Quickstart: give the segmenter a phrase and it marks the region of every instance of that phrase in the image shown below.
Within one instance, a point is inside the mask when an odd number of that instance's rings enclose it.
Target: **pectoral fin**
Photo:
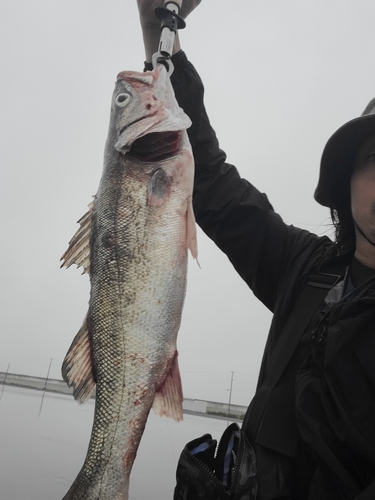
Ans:
[[[177,421],[181,421],[183,419],[182,404],[183,400],[182,387],[178,363],[177,356],[177,352],[172,366],[162,386],[156,392],[153,407],[156,414],[172,418]]]
[[[96,385],[93,367],[91,348],[91,343],[88,324],[88,315],[86,315],[82,326],[73,341],[67,353],[62,366],[62,375],[69,387],[73,387],[73,394],[75,399],[82,404],[90,398]]]
[[[191,197],[188,203],[187,216],[187,245],[194,259],[197,259],[198,255],[197,237],[196,224],[195,217],[192,204],[192,199]]]
[[[172,180],[170,176],[168,176],[162,168],[158,168],[153,174],[148,184],[147,191],[147,201],[148,205],[155,206],[160,206],[169,198],[171,189]]]
[[[93,212],[94,202],[92,202],[88,205],[89,211],[77,222],[81,225],[69,243],[69,246],[61,258],[62,263],[61,267],[69,268],[72,264],[76,264],[78,267],[83,266],[83,274],[89,271],[90,265],[90,247],[91,225],[91,221]]]

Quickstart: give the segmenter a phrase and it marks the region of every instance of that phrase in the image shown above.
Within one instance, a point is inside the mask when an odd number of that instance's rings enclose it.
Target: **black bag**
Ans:
[[[188,443],[183,450],[178,463],[176,475],[177,482],[174,493],[174,500],[255,500],[257,492],[256,461],[254,451],[239,427],[236,423],[232,423],[223,433],[216,451],[217,442],[209,433]]]

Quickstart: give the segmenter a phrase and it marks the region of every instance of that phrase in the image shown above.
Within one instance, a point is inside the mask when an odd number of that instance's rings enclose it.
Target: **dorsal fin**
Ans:
[[[88,314],[87,314],[81,327],[70,347],[63,362],[62,369],[62,375],[69,387],[73,387],[73,394],[75,399],[82,403],[88,400],[91,396],[96,385],[94,373],[91,349],[91,343],[88,322]]]
[[[60,260],[62,261],[61,267],[69,268],[72,264],[76,264],[79,267],[83,267],[83,274],[88,272],[90,267],[90,246],[91,226],[91,222],[94,206],[94,200],[88,205],[89,209],[87,213],[78,221],[80,227],[74,235],[72,239],[70,240],[68,248],[62,256]]]

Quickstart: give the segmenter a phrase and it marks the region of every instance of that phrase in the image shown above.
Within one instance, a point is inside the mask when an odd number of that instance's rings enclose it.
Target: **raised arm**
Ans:
[[[175,68],[171,78],[178,103],[192,120],[192,125],[188,130],[195,161],[195,181],[193,197],[193,204],[197,222],[205,232],[229,258],[237,271],[251,288],[255,294],[272,312],[278,296],[282,295],[286,282],[290,282],[294,269],[303,264],[306,268],[306,262],[313,262],[312,256],[315,250],[323,244],[330,246],[332,242],[327,238],[322,239],[311,233],[285,224],[269,203],[268,198],[247,181],[241,178],[236,168],[226,162],[226,155],[220,148],[216,135],[210,124],[204,105],[204,88],[199,76],[177,44],[172,60]],[[163,0],[137,0],[145,9],[140,13],[147,60],[157,49],[159,37],[159,21],[146,9],[147,5],[154,7],[161,4]],[[183,5],[189,14],[198,4],[198,1],[184,0]]]

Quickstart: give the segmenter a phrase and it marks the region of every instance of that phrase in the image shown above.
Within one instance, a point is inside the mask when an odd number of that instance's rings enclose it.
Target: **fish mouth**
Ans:
[[[130,123],[127,124],[123,127],[121,129],[119,133],[119,136],[121,136],[125,130],[126,130],[132,126],[133,125],[141,121],[154,116],[154,114],[150,115],[148,115],[140,117],[141,118],[136,119]]]
[[[127,155],[131,156],[143,162],[157,162],[165,160],[177,154],[180,148],[181,136],[181,131],[172,131],[168,132],[158,132],[150,133],[137,139],[132,145]]]

